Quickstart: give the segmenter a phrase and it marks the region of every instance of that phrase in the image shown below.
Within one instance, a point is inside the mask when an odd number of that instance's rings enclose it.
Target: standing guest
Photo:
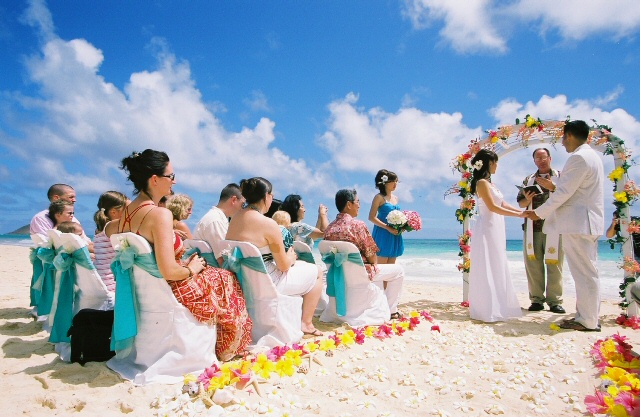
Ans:
[[[402,266],[393,264],[378,264],[376,254],[379,249],[363,221],[356,219],[360,206],[360,202],[356,190],[340,189],[335,196],[335,203],[339,213],[334,221],[330,223],[325,232],[324,240],[331,241],[345,241],[350,242],[358,248],[368,274],[371,281],[383,283],[385,293],[391,313],[390,319],[399,319],[403,316],[398,312],[398,303],[402,288],[404,273]]]
[[[318,218],[315,227],[303,222],[306,211],[304,204],[300,195],[292,194],[286,197],[280,206],[279,210],[285,211],[290,214],[291,222],[289,230],[294,239],[306,243],[309,247],[313,248],[314,244],[314,239],[322,238],[329,223],[327,207],[322,204],[319,205],[318,212]]]
[[[185,261],[180,260],[185,251],[181,238],[173,231],[173,217],[170,210],[156,206],[162,196],[169,195],[176,180],[172,165],[166,153],[148,149],[141,153],[134,153],[122,160],[121,168],[128,172],[128,180],[133,183],[136,197],[125,209],[120,220],[108,223],[105,229],[107,236],[117,233],[132,232],[146,239],[153,248],[159,272],[168,283],[178,301],[188,309],[198,321],[217,326],[216,354],[219,360],[226,361],[244,352],[251,341],[252,323],[247,312],[241,288],[234,274],[227,270],[207,266],[204,259],[195,254]]]
[[[522,312],[513,287],[508,266],[504,216],[523,217],[523,212],[505,202],[502,193],[491,181],[491,176],[496,172],[498,164],[498,157],[496,153],[487,149],[480,149],[470,162],[474,168],[470,185],[470,192],[478,196],[478,215],[472,229],[470,261],[469,290],[470,318],[487,322],[504,321],[510,318],[521,317]]]
[[[64,184],[54,184],[48,189],[47,196],[51,204],[52,202],[63,200],[68,202],[73,206],[76,201],[76,194],[74,190],[70,185]],[[54,228],[55,224],[53,219],[49,215],[49,210],[45,209],[37,213],[32,219],[30,223],[30,234],[36,234],[47,235],[47,231]],[[79,223],[80,223],[75,216],[70,220]],[[85,234],[83,238],[88,239]]]
[[[222,190],[217,205],[212,207],[203,217],[196,226],[194,234],[194,238],[208,242],[214,252],[214,256],[218,259],[219,265],[222,265],[221,249],[219,247],[220,242],[226,239],[227,231],[229,227],[229,219],[233,217],[242,207],[245,201],[237,184],[232,183],[225,186]]]
[[[303,261],[296,260],[297,256],[293,248],[285,250],[281,231],[276,222],[271,218],[264,216],[272,204],[273,196],[271,183],[266,179],[258,177],[240,181],[240,188],[243,196],[246,200],[247,206],[238,212],[231,220],[226,238],[230,240],[248,242],[256,246],[262,255],[267,272],[280,293],[287,295],[298,295],[302,297],[301,329],[306,336],[322,336],[321,332],[315,328],[312,322],[314,312],[320,298],[322,287],[322,282],[319,278],[320,272],[316,266]]]
[[[528,311],[539,311],[544,309],[543,303],[547,303],[551,312],[561,314],[567,313],[562,306],[562,272],[564,253],[558,233],[545,234],[543,230],[544,220],[537,220],[525,219],[523,226],[524,234],[523,245],[524,261],[531,304]],[[533,153],[534,163],[538,169],[523,180],[523,186],[539,185],[543,191],[540,195],[533,192],[518,191],[517,200],[520,207],[529,210],[534,210],[547,201],[551,192],[555,191],[555,185],[552,178],[558,178],[559,172],[551,167],[552,159],[548,148],[538,148]]]
[[[109,238],[106,235],[104,229],[108,222],[120,219],[124,209],[129,202],[128,198],[123,194],[117,191],[107,191],[100,196],[97,204],[98,210],[94,215],[94,220],[96,228],[93,240],[95,257],[94,264],[101,278],[110,292],[114,292],[116,284],[110,265],[115,256],[115,252]]]
[[[374,225],[372,233],[373,238],[379,248],[377,255],[378,264],[394,264],[397,257],[402,255],[404,251],[404,247],[403,238],[399,231],[388,224],[386,218],[389,213],[394,210],[400,210],[398,197],[393,194],[399,181],[397,175],[393,172],[383,169],[378,171],[375,177],[375,184],[379,191],[374,197],[369,214],[369,219]]]
[[[176,194],[167,199],[166,208],[170,210],[173,215],[173,224],[174,228],[180,235],[182,239],[192,239],[193,237],[188,225],[183,221],[188,219],[192,213],[193,205],[193,200],[188,196],[184,194]]]
[[[617,211],[614,211],[612,216],[612,221],[606,231],[605,236],[609,239],[613,239],[620,231],[620,219]],[[640,233],[630,233],[630,237],[632,241],[634,255],[635,261],[640,261]],[[640,217],[636,216],[631,216],[631,221],[636,223],[640,222]]]
[[[570,155],[559,178],[554,192],[543,205],[526,213],[532,220],[545,219],[544,231],[552,230],[561,235],[568,264],[576,285],[576,318],[565,320],[560,324],[560,328],[584,331],[600,331],[599,316],[600,301],[599,276],[597,265],[597,240],[604,232],[604,171],[602,161],[599,156],[588,144],[589,127],[582,119],[565,123],[562,144]]]

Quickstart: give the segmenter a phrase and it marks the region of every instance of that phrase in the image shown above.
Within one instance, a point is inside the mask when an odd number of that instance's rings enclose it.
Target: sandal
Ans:
[[[303,339],[316,337],[320,337],[324,335],[322,332],[317,329],[315,329],[311,332],[307,332],[303,331]]]
[[[598,324],[596,328],[592,329],[586,327],[580,323],[574,320],[568,320],[561,322],[559,325],[560,328],[580,331],[587,332],[600,332],[602,327]]]
[[[395,312],[390,315],[390,320],[398,320],[402,318],[403,317],[401,313],[399,312]]]

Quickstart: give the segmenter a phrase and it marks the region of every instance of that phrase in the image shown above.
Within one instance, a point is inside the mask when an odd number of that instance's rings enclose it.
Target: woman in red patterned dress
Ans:
[[[124,232],[133,232],[147,239],[153,247],[159,271],[169,284],[178,301],[193,313],[198,321],[216,325],[217,331],[216,354],[219,360],[226,361],[244,353],[246,348],[251,342],[251,334],[252,324],[247,311],[241,288],[234,274],[224,269],[207,266],[203,258],[195,255],[182,262],[181,257],[184,252],[182,241],[173,231],[173,217],[170,211],[156,205],[163,196],[171,194],[172,185],[175,184],[175,175],[167,154],[163,152],[148,149],[141,153],[135,153],[123,159],[121,168],[128,172],[128,179],[134,184],[134,195],[138,196],[127,206],[120,220],[109,223],[105,229],[107,235]]]

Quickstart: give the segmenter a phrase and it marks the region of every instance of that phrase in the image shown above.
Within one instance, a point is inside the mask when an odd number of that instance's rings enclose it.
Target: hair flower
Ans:
[[[481,169],[483,165],[483,161],[481,160],[479,160],[475,162],[473,166],[475,168],[473,169],[479,170]]]
[[[384,184],[388,182],[388,177],[387,175],[383,175],[381,178],[381,183]]]

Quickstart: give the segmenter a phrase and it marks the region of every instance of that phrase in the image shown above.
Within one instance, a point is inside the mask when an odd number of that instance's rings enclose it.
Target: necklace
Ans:
[[[248,204],[250,205],[247,205],[247,208],[254,210],[260,213],[261,213],[261,210],[256,206],[252,204]]]

